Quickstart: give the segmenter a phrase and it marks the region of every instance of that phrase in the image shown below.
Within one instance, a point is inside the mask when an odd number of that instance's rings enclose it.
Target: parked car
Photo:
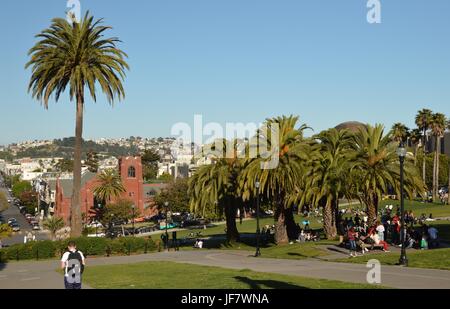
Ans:
[[[35,231],[39,231],[41,229],[39,225],[40,224],[33,224],[32,226],[32,230]]]
[[[17,223],[17,220],[15,218],[12,218],[8,219],[8,224],[10,225],[14,223]]]
[[[11,229],[12,227],[13,232],[19,232],[21,230],[19,225],[16,221],[15,223],[10,224]]]

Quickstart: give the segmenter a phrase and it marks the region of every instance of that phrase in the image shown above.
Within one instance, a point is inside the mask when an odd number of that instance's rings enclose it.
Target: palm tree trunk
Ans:
[[[334,216],[333,202],[329,203],[328,202],[324,205],[323,210],[323,222],[324,232],[328,240],[331,240],[335,238],[337,234],[337,231],[335,221],[333,218]]]
[[[423,160],[422,165],[423,181],[426,185],[427,182],[426,181],[426,154],[424,150],[423,155]]]
[[[433,200],[434,202],[437,198],[437,193],[436,195],[437,190],[436,188],[437,178],[436,180],[437,175],[438,157],[438,138],[436,134],[435,147],[434,159],[433,168],[433,175],[432,192]]]
[[[427,150],[426,139],[426,130],[424,129],[423,153],[422,171],[423,173],[423,181],[426,185],[426,154]]]
[[[225,207],[226,226],[227,228],[227,240],[228,242],[233,241],[239,242],[240,240],[240,235],[237,228],[236,221],[237,208],[236,207],[236,202],[232,198],[229,202],[227,199],[227,204]]]
[[[286,223],[287,219],[286,217],[286,213],[284,208],[283,199],[278,196],[274,198],[276,202],[275,221],[275,240],[276,244],[286,244],[289,242],[289,238]]]
[[[447,201],[450,206],[450,157],[448,161],[449,171],[448,186],[448,191],[447,193],[448,197],[448,201]]]
[[[377,219],[378,207],[378,198],[375,194],[373,195],[368,197],[367,201],[366,201],[368,220],[368,224],[371,225],[375,223]]]
[[[438,197],[439,188],[440,182],[439,184],[440,168],[440,162],[441,140],[439,136],[437,139],[437,140],[436,163],[436,190],[435,192],[436,196],[436,200]]]
[[[70,221],[71,225],[71,237],[77,237],[81,236],[82,231],[81,212],[81,197],[80,193],[81,189],[81,163],[82,141],[83,121],[83,117],[84,97],[82,91],[77,96],[76,120],[75,137],[74,161],[73,184],[72,200]]]

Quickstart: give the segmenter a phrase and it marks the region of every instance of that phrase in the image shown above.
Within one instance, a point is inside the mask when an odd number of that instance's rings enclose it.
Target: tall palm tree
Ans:
[[[392,128],[392,136],[393,140],[399,142],[406,141],[409,136],[409,128],[405,125],[401,123],[395,123]]]
[[[45,220],[43,224],[43,227],[49,231],[53,240],[55,240],[56,236],[56,234],[59,230],[63,228],[65,224],[63,219],[58,217],[52,217],[50,218]]]
[[[429,130],[432,118],[433,113],[431,110],[427,109],[421,109],[417,114],[415,120],[415,122],[417,126],[423,133],[422,137],[423,137],[422,143],[423,147],[423,157],[424,157],[422,165],[422,174],[423,182],[426,183],[426,162],[425,158],[427,153],[427,131]]]
[[[191,178],[188,183],[189,187],[190,202],[191,210],[195,212],[200,212],[204,215],[207,210],[214,210],[218,209],[225,213],[227,232],[227,241],[240,241],[240,236],[236,224],[237,209],[243,209],[243,201],[238,192],[238,184],[237,180],[242,168],[242,160],[238,157],[237,141],[230,141],[223,139],[218,142],[222,145],[220,152],[214,146],[210,147],[211,151],[207,155],[213,155],[213,164],[207,165],[200,168]]]
[[[417,165],[417,158],[419,150],[419,149],[422,145],[423,148],[422,141],[422,132],[420,129],[416,128],[411,131],[409,136],[411,141],[411,143],[414,147],[414,164]]]
[[[356,154],[352,169],[353,177],[359,193],[359,198],[367,207],[368,218],[370,225],[376,221],[378,212],[378,207],[383,195],[388,193],[389,189],[393,189],[400,196],[400,165],[397,153],[398,144],[392,141],[391,133],[384,136],[384,127],[380,125],[373,126],[367,125],[366,129],[362,127],[356,135]],[[405,163],[405,192],[411,198],[416,190],[423,196],[424,186],[423,182],[420,178],[418,171],[408,156]]]
[[[36,36],[39,40],[29,51],[30,61],[26,64],[26,68],[31,67],[32,71],[29,87],[33,97],[40,101],[47,108],[50,97],[53,93],[57,102],[65,89],[69,87],[70,100],[76,102],[76,114],[73,187],[71,213],[71,236],[81,236],[82,223],[80,203],[82,135],[83,125],[83,112],[85,100],[85,93],[86,87],[94,101],[96,101],[96,85],[98,84],[112,106],[115,99],[121,100],[126,96],[122,83],[128,66],[124,59],[126,55],[123,51],[117,48],[118,38],[104,38],[104,32],[112,28],[102,25],[102,19],[95,21],[88,11],[85,16],[79,23],[74,20],[71,24],[64,18],[53,18],[51,26]]]
[[[259,130],[256,138],[250,141],[250,148],[258,148],[263,155],[256,158],[248,159],[244,169],[240,176],[240,182],[242,190],[242,195],[245,200],[253,199],[261,194],[274,203],[275,209],[275,239],[278,244],[288,242],[290,238],[295,237],[295,224],[292,209],[293,202],[289,195],[297,190],[298,181],[302,176],[305,163],[308,159],[304,148],[309,146],[303,137],[303,132],[307,127],[303,125],[297,128],[298,117],[290,116],[276,117],[278,118],[267,119],[265,123],[266,130]],[[278,164],[272,168],[261,168],[269,163],[273,157],[278,158]],[[255,185],[257,181],[261,184],[258,192]],[[278,134],[278,140],[274,138],[273,134]]]
[[[314,181],[314,196],[315,204],[320,204],[323,208],[323,214],[324,232],[328,239],[333,239],[337,236],[336,215],[339,205],[339,198],[344,197],[349,197],[349,192],[346,191],[350,177],[351,161],[354,154],[352,153],[354,142],[353,136],[348,130],[342,130],[330,129],[319,134],[317,137],[320,143],[318,152],[319,154],[318,160],[315,160],[317,167],[312,174]]]
[[[441,113],[435,113],[432,118],[430,126],[432,133],[435,138],[435,153],[434,157],[433,178],[433,199],[435,200],[438,198],[439,182],[440,155],[441,153],[441,139],[444,135],[447,123],[446,116]]]
[[[94,195],[99,201],[103,201],[105,203],[110,203],[113,198],[119,197],[122,193],[127,192],[123,185],[122,180],[118,172],[114,169],[106,169],[101,173],[97,176],[98,182],[96,186],[93,191]]]

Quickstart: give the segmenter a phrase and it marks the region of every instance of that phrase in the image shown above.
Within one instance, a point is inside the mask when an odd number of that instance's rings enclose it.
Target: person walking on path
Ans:
[[[177,232],[175,231],[172,232],[172,236],[173,246],[175,251],[179,251],[179,249],[177,237]]]
[[[351,257],[355,257],[357,256],[356,247],[356,240],[357,234],[354,228],[352,227],[351,227],[348,232],[347,236],[349,241],[350,249],[350,255]]]
[[[61,268],[64,269],[64,281],[65,289],[82,289],[82,273],[84,272],[85,262],[85,258],[82,252],[77,250],[75,241],[70,241],[68,244],[67,251],[63,255],[61,259]]]

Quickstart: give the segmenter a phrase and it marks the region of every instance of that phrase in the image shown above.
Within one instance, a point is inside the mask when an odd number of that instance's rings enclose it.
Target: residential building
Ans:
[[[141,157],[123,157],[118,159],[118,166],[119,172],[125,191],[120,197],[126,199],[131,200],[136,207],[138,213],[144,216],[148,216],[153,215],[156,211],[152,200],[154,196],[164,185],[143,185],[143,177]],[[71,211],[73,184],[73,179],[57,179],[55,186],[55,207],[54,214],[59,217],[63,218],[68,225]],[[99,201],[97,201],[94,195],[94,190],[98,183],[97,174],[87,171],[82,175],[81,188],[81,210],[88,218],[90,214],[90,210],[97,206]]]

